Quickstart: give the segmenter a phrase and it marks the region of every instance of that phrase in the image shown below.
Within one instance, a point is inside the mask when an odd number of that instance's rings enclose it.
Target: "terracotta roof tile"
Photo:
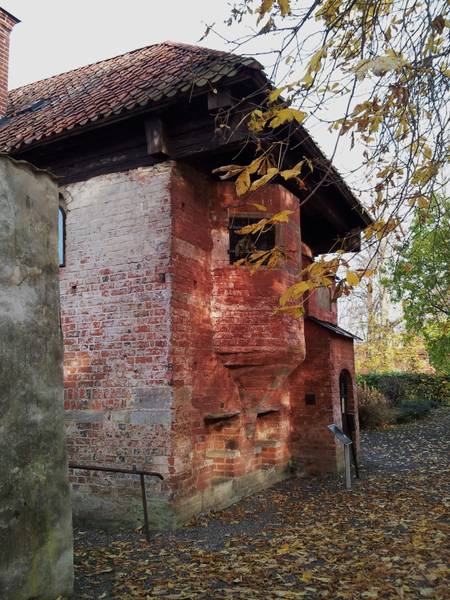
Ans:
[[[9,92],[9,105],[5,116],[0,121],[0,151],[9,152],[38,141],[84,125],[157,102],[191,90],[214,83],[225,77],[232,77],[243,67],[263,68],[254,59],[195,46],[166,42],[140,49],[21,87]]]

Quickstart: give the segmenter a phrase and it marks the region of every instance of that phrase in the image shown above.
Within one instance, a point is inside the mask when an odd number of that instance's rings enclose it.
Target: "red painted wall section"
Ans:
[[[273,315],[279,296],[293,280],[293,274],[300,269],[300,234],[298,201],[279,185],[266,186],[265,190],[238,199],[232,183],[218,183],[190,168],[179,165],[173,174],[171,186],[173,221],[172,260],[172,348],[174,415],[172,428],[174,461],[172,482],[177,495],[189,496],[206,489],[215,482],[248,474],[268,465],[284,465],[289,458],[290,410],[288,376],[304,359],[303,323],[288,316]],[[231,265],[229,259],[229,218],[233,215],[261,216],[251,202],[264,204],[270,214],[286,209],[294,210],[290,223],[277,228],[277,243],[293,253],[285,269],[263,270],[252,276],[245,268]]]

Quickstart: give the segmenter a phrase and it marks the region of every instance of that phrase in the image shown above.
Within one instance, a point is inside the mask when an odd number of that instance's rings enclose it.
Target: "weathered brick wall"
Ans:
[[[61,269],[61,297],[65,352],[65,401],[69,456],[77,463],[152,469],[168,474],[171,432],[171,397],[169,357],[170,325],[170,278],[168,274],[170,259],[171,214],[169,184],[172,163],[96,177],[85,182],[69,185],[63,192],[67,210],[66,267]],[[139,487],[135,477],[74,471],[73,482],[76,514],[87,516],[91,514],[123,517],[121,505],[135,506],[140,516]],[[153,495],[159,492],[158,485],[149,483]]]
[[[279,185],[270,185],[241,199],[236,196],[234,184],[215,181],[188,165],[167,163],[158,166],[98,177],[69,186],[65,192],[67,207],[67,266],[61,270],[61,277],[66,377],[66,410],[71,458],[76,462],[150,468],[163,472],[165,483],[149,485],[153,505],[151,512],[161,524],[178,521],[202,510],[225,505],[282,477],[292,453],[311,471],[328,471],[336,469],[336,448],[326,426],[333,421],[338,408],[332,361],[341,361],[339,344],[332,346],[329,332],[309,330],[305,358],[304,322],[290,316],[273,314],[280,295],[294,280],[301,267],[299,208],[295,197]],[[229,262],[229,218],[233,215],[262,216],[251,203],[265,204],[268,215],[286,209],[294,211],[289,223],[277,226],[276,241],[291,257],[281,269],[261,269],[256,275]],[[141,516],[138,482],[127,476],[92,474],[78,471],[73,478],[77,514],[124,518],[123,506],[131,521]],[[318,405],[311,407],[302,405],[305,390],[322,386]]]

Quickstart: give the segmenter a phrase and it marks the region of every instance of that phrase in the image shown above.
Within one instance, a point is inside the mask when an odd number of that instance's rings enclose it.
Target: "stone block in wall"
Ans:
[[[57,235],[58,190],[48,174],[35,170],[31,166],[0,156],[0,599],[5,600],[51,600],[71,593],[73,579],[71,511],[63,423],[62,339],[59,322],[59,301]]]

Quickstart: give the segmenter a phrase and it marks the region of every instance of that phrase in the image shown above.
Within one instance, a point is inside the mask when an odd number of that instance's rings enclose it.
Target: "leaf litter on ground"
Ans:
[[[168,600],[197,599],[329,599],[334,600],[421,599],[444,600],[449,598],[449,452],[450,410],[443,407],[422,421],[385,430],[367,433],[363,437],[365,464],[361,478],[350,493],[343,489],[341,480],[330,477],[307,479],[292,478],[264,492],[247,498],[227,510],[198,517],[176,532],[155,533],[149,545],[137,532],[79,531],[75,536],[76,598],[135,599],[163,598]]]

